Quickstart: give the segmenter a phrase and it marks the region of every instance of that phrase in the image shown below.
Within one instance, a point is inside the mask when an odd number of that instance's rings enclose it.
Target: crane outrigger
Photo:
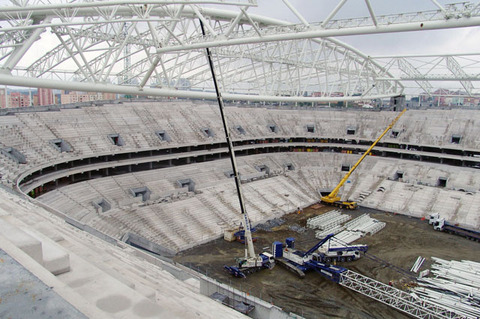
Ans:
[[[349,171],[342,179],[338,184],[331,192],[331,193],[325,196],[321,197],[321,203],[322,203],[352,210],[358,207],[357,203],[354,201],[341,201],[341,197],[337,195],[340,189],[348,179],[353,172],[363,160],[370,152],[373,148],[380,140],[394,125],[398,120],[406,111],[406,109],[404,109],[390,124],[383,132],[373,143],[368,149],[352,167]]]

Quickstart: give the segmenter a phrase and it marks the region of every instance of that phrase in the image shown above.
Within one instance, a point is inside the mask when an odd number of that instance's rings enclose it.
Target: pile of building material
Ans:
[[[329,221],[329,220],[338,216],[341,215],[341,212],[337,210],[334,210],[308,219],[307,222],[307,227],[315,229],[320,225],[321,225],[325,222]]]
[[[427,259],[423,258],[425,257],[419,256],[415,262],[410,270],[412,272],[417,273],[425,261]]]
[[[349,243],[353,242],[358,239],[368,234],[372,235],[384,228],[386,224],[375,219],[371,218],[369,214],[364,214],[348,222],[342,226],[337,224],[336,227],[337,228],[327,229],[327,231],[317,232],[315,237],[319,239],[326,236],[326,234],[334,233],[336,234],[335,238],[342,242]]]
[[[346,230],[359,231],[365,233],[363,234],[368,234],[373,235],[385,227],[386,223],[385,222],[381,222],[375,219],[371,218],[369,214],[364,214],[345,224]]]
[[[465,318],[480,318],[480,263],[466,260],[458,261],[449,261],[434,257],[431,258],[436,262],[431,267],[431,273],[436,277],[430,278],[425,277],[418,279],[418,287],[413,288],[413,293],[418,296],[434,303],[439,304],[457,314],[461,315]]]
[[[358,231],[350,230],[345,230],[337,234],[335,238],[340,241],[344,243],[349,244],[359,239],[360,238],[364,237],[364,234]]]
[[[285,222],[285,220],[281,218],[274,218],[263,223],[256,225],[255,228],[259,230],[270,231],[272,231],[272,227],[273,228],[283,225]]]
[[[343,230],[345,228],[341,224],[351,219],[351,215],[342,215],[340,211],[336,210],[308,219],[307,223],[307,227],[320,230],[316,232],[316,238],[322,238],[329,234],[333,233],[337,233]]]
[[[317,239],[321,239],[325,237],[330,234],[337,234],[344,230],[345,228],[345,227],[341,225],[338,225],[331,228],[324,230],[320,230],[315,232],[315,236]]]
[[[320,239],[332,233],[336,234],[345,229],[341,224],[351,219],[351,215],[342,215],[339,210],[334,210],[327,213],[320,215],[314,217],[307,220],[307,227],[315,229],[319,229],[316,232],[316,238]]]

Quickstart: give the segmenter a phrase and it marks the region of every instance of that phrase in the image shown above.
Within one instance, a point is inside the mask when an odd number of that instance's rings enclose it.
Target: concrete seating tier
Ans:
[[[146,255],[124,244],[112,245],[86,232],[81,231],[65,223],[42,208],[7,192],[0,188],[0,239],[0,249],[17,261],[18,269],[24,268],[46,284],[45,289],[53,291],[82,313],[89,318],[154,318],[173,317],[177,318],[208,317],[214,314],[223,318],[246,318],[242,314],[222,305],[200,293],[200,281],[181,268]],[[29,302],[35,303],[43,295],[33,295]],[[28,290],[33,291],[34,282],[28,281]],[[62,316],[71,317],[68,311],[63,311]],[[175,278],[172,273],[179,274],[182,280]],[[48,309],[59,309],[57,303]],[[69,263],[66,269],[65,260]],[[30,251],[28,247],[36,247]],[[6,286],[10,284],[7,280]]]
[[[175,251],[183,250],[205,241],[221,236],[224,230],[240,224],[241,216],[233,179],[223,174],[229,160],[215,161],[215,164],[202,163],[96,179],[67,186],[43,195],[39,199],[49,205],[119,240],[126,232],[132,232]],[[421,166],[413,162],[369,157],[350,178],[351,182],[340,193],[344,199],[354,199],[362,194],[361,205],[422,218],[433,212],[439,212],[448,219],[479,227],[478,212],[472,202],[480,201],[480,194],[459,191],[447,182],[447,187],[436,187],[418,183],[422,178],[433,180],[437,176],[449,177],[458,174],[459,168],[436,165]],[[245,205],[250,218],[254,224],[279,216],[319,201],[318,189],[333,188],[344,175],[338,163],[347,160],[349,155],[332,153],[283,153],[272,155],[257,155],[238,158],[242,175],[256,165],[264,164],[278,171],[283,163],[292,163],[296,169],[243,184],[243,190]],[[129,188],[147,186],[152,193],[151,200],[144,203],[130,194]],[[195,194],[179,188],[175,181],[183,178],[190,178],[196,183]],[[112,210],[97,213],[91,202],[102,197],[112,205]],[[473,174],[469,186],[479,185],[480,177]],[[400,170],[404,172],[402,180],[393,180],[393,175]],[[406,182],[414,172],[416,183]],[[476,170],[464,168],[463,175]]]
[[[2,212],[3,217],[0,217],[0,235],[20,249],[29,256],[36,262],[54,275],[62,274],[70,270],[70,263],[69,254],[57,244],[53,241],[40,233],[33,231],[27,227],[28,226],[21,223],[19,227],[11,222],[18,222],[9,216],[7,212]]]
[[[416,217],[426,217],[431,213],[438,213],[443,217],[452,222],[461,224],[467,227],[472,227],[477,229],[480,228],[478,206],[480,198],[479,194],[473,194],[436,187],[417,185],[385,180],[378,186],[384,190],[380,191],[374,192],[362,202],[362,205],[392,212],[399,213]]]
[[[223,129],[216,105],[208,102],[176,101],[148,102],[127,102],[120,104],[85,107],[77,109],[63,109],[59,111],[19,113],[0,117],[0,147],[14,147],[27,156],[27,164],[22,165],[23,170],[63,158],[67,160],[79,156],[90,156],[101,153],[114,153],[119,151],[138,150],[161,147],[209,142],[220,142],[224,140]],[[375,139],[389,123],[395,114],[391,112],[372,112],[317,110],[276,110],[260,108],[227,107],[226,112],[234,138],[260,138],[280,136],[297,136],[328,137],[354,139]],[[397,137],[387,134],[382,141],[399,143],[427,145],[465,149],[480,149],[480,141],[476,138],[480,133],[480,117],[478,111],[466,110],[411,110],[404,115],[395,126]],[[50,143],[51,139],[63,139],[73,147],[72,152],[60,154]],[[124,146],[115,146],[109,138],[107,134],[119,134],[124,141]],[[154,133],[164,129],[172,141],[163,141]],[[458,145],[451,142],[454,135],[460,137]],[[351,135],[347,134],[347,128],[354,128],[355,134]],[[234,128],[240,125],[244,131],[244,135]],[[210,129],[212,136],[206,134],[203,129]],[[307,127],[314,127],[314,132],[308,132]]]
[[[132,232],[176,251],[185,249],[202,242],[221,236],[224,229],[240,224],[241,216],[233,180],[224,174],[225,165],[229,162],[224,159],[218,167],[205,163],[146,172],[133,173],[103,178],[72,184],[50,192],[38,197],[41,201],[65,213],[69,216],[93,227],[119,240],[127,232]],[[314,191],[307,192],[303,189],[292,186],[292,181],[297,179],[298,171],[289,171],[288,176],[280,175],[245,184],[243,188],[246,208],[253,223],[263,222],[318,201]],[[165,201],[157,201],[160,196],[178,189],[177,179],[190,178],[196,182],[197,195],[189,195],[185,189],[182,193],[174,193]],[[253,169],[246,161],[254,164],[265,163],[280,170],[280,164],[273,163],[269,156],[258,155],[251,158],[240,158],[240,167]],[[143,204],[140,199],[134,199],[128,190],[132,188],[146,186],[152,191],[151,200]],[[91,202],[100,198],[107,200],[112,206],[111,210],[104,212],[97,212]],[[298,154],[279,154],[278,163],[285,161],[296,163],[307,160]]]
[[[162,146],[189,145],[211,141],[223,141],[223,130],[215,104],[196,101],[159,102],[140,102],[69,109],[54,112],[22,113],[0,117],[0,147],[17,147],[27,158],[27,164],[18,164],[0,154],[0,171],[2,182],[9,184],[26,169],[55,160],[132,150],[133,151]],[[346,183],[342,191],[343,199],[361,199],[364,205],[422,217],[431,211],[436,203],[432,198],[440,198],[439,192],[464,192],[458,205],[449,204],[452,218],[468,222],[474,213],[471,203],[480,188],[480,180],[475,170],[424,163],[419,164],[400,160],[368,157]],[[198,190],[210,193],[210,198],[197,193],[200,207],[207,206],[211,212],[217,204],[238,216],[235,194],[226,192],[232,183],[224,174],[230,169],[229,161],[214,161],[215,165],[196,164],[159,170],[153,175],[151,171],[112,177],[74,184],[48,194],[42,199],[77,219],[90,222],[101,220],[91,202],[103,198],[112,206],[112,212],[124,209],[138,209],[142,201],[129,195],[129,188],[147,186],[152,192],[152,205],[175,205],[194,196],[178,189],[177,180],[190,178],[194,181]],[[292,153],[248,156],[239,161],[240,173],[246,176],[259,173],[256,167],[264,165],[270,169],[271,177],[246,184],[245,188],[250,194],[245,201],[252,220],[260,221],[319,200],[318,189],[332,189],[344,174],[341,170],[341,164],[354,164],[359,155],[337,154],[302,154]],[[232,130],[232,135],[238,138],[260,138],[280,136],[306,136],[363,139],[374,139],[390,122],[395,113],[321,110],[276,110],[261,108],[226,107],[226,111]],[[464,148],[480,149],[478,111],[425,110],[407,112],[396,124],[397,137],[387,134],[383,141]],[[57,138],[64,139],[73,147],[73,152],[60,154],[48,141]],[[124,141],[124,146],[115,146],[107,134],[119,134]],[[154,133],[165,129],[172,141],[163,141]],[[217,222],[230,224],[221,212],[217,212]],[[452,135],[461,136],[459,144],[452,144]],[[436,188],[442,178],[446,183],[444,189]],[[355,128],[355,135],[346,134],[347,128]],[[283,166],[287,163],[293,164],[294,169],[289,171]],[[395,181],[396,171],[403,171],[403,176]],[[241,126],[246,134],[240,134],[234,126]],[[212,136],[205,135],[204,129],[212,130]],[[307,132],[307,127],[314,125],[314,132]],[[195,229],[189,236],[199,238]],[[122,219],[122,229],[130,229]],[[218,235],[219,229],[211,230]],[[180,240],[177,248],[183,247]],[[227,189],[223,195],[220,190]],[[479,221],[473,223],[478,227]]]

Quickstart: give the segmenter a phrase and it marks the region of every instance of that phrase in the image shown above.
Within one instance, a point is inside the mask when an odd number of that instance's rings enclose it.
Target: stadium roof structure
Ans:
[[[205,53],[207,46],[211,50],[224,98],[233,100],[311,102],[384,98],[400,95],[413,85],[418,91],[432,93],[437,87],[432,81],[446,81],[459,83],[468,96],[478,92],[474,83],[480,79],[479,71],[480,53],[452,54],[423,54],[379,56],[370,56],[338,39],[343,36],[435,30],[455,28],[476,27],[480,25],[480,4],[469,2],[442,6],[437,0],[428,1],[434,9],[410,13],[402,12],[386,15],[377,15],[375,5],[369,0],[364,1],[369,15],[345,19],[338,17],[338,12],[353,1],[339,0],[334,9],[321,21],[309,23],[288,0],[279,1],[279,5],[285,5],[300,23],[294,23],[250,13],[249,9],[257,6],[256,0],[199,0],[185,1],[163,0],[133,1],[129,0],[101,1],[75,1],[11,0],[8,5],[2,6],[0,12],[0,85],[5,85],[138,95],[214,99],[215,95]],[[201,33],[200,20],[205,26],[205,35]]]

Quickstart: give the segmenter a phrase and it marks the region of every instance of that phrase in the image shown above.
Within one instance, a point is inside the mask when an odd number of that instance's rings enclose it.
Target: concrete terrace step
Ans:
[[[5,216],[0,218],[0,233],[12,243],[23,251],[39,264],[55,275],[61,274],[70,271],[70,265],[69,254],[57,244],[43,235],[38,233],[32,233],[32,231],[25,231],[18,227],[8,222],[8,217]]]

